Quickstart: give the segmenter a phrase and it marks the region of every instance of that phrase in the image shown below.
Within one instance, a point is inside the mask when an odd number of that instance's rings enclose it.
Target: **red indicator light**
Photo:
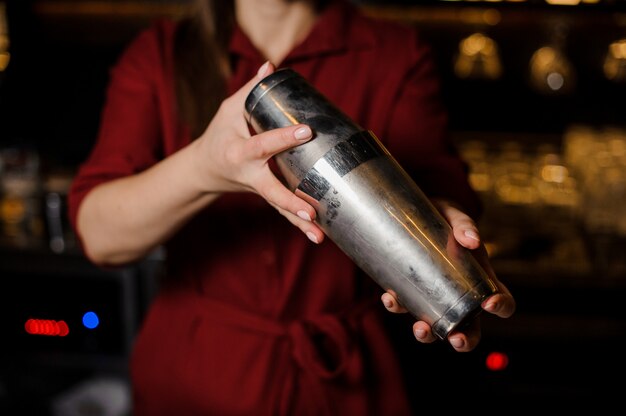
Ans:
[[[25,324],[25,329],[28,334],[33,335],[58,336],[64,337],[69,334],[69,328],[65,321],[61,320],[60,321],[41,319],[28,319]]]
[[[487,355],[485,362],[487,369],[494,371],[501,371],[505,369],[508,365],[509,361],[507,354],[500,352],[492,352]]]

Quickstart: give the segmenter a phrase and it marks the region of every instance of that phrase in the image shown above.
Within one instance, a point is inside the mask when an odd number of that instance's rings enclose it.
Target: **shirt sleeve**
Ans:
[[[148,29],[137,36],[121,54],[117,62],[111,69],[104,105],[101,114],[100,126],[95,143],[86,161],[80,165],[69,191],[68,198],[68,214],[70,223],[80,239],[76,226],[77,212],[84,197],[95,187],[107,181],[137,173],[156,163],[162,151],[155,82],[159,59],[158,37],[154,29]]]
[[[448,116],[440,92],[440,81],[429,45],[420,40],[419,34],[415,33],[408,48],[409,58],[409,65],[397,94],[390,116],[386,135],[391,153],[416,181],[422,190],[430,197],[445,198],[458,204],[470,216],[477,219],[481,212],[481,204],[478,196],[470,186],[468,180],[468,166],[460,157],[448,133]]]

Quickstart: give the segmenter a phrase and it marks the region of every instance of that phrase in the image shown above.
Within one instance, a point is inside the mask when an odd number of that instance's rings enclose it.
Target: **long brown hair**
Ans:
[[[234,11],[234,0],[196,0],[190,9],[190,13],[179,22],[174,42],[174,65],[177,106],[181,119],[188,124],[193,138],[198,137],[204,130],[216,112],[226,95],[226,80],[230,72],[228,46],[235,22]]]
[[[231,71],[231,64],[228,52],[228,47],[235,24],[235,0],[194,0],[189,15],[182,19],[178,26],[174,42],[174,59],[176,96],[178,109],[181,119],[188,124],[193,138],[199,137],[204,131],[226,96],[226,81]],[[332,0],[309,0],[319,12],[333,1]]]

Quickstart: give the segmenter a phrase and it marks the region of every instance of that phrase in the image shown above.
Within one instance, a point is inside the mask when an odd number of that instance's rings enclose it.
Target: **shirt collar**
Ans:
[[[309,34],[302,43],[296,46],[286,57],[285,61],[314,55],[331,54],[349,49],[366,49],[373,46],[375,41],[373,34],[368,30],[363,30],[362,26],[355,21],[354,17],[359,11],[355,6],[344,0],[331,0],[321,13],[317,21]],[[260,59],[260,53],[240,27],[236,24],[229,46],[229,51],[233,54],[255,59]]]

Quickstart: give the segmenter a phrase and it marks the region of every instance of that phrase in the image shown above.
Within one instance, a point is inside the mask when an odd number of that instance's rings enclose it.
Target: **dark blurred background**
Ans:
[[[483,315],[483,340],[476,350],[466,354],[454,353],[442,343],[425,346],[412,341],[405,317],[391,317],[389,325],[402,330],[396,334],[416,405],[459,411],[477,403],[499,402],[516,409],[552,406],[563,411],[590,404],[598,410],[617,404],[626,387],[619,379],[626,367],[623,346],[626,339],[626,180],[626,2],[616,0],[432,1],[354,1],[368,14],[419,26],[433,47],[450,116],[451,135],[469,164],[472,184],[483,199],[485,211],[479,225],[497,273],[519,301],[516,315],[506,321]],[[158,251],[131,268],[98,270],[82,258],[65,218],[65,193],[78,164],[85,158],[94,142],[109,69],[127,42],[154,19],[180,15],[187,0],[102,1],[80,0],[0,0],[0,321],[3,334],[0,346],[0,415],[129,415],[131,407],[126,364],[135,333],[158,284],[164,258]]]

